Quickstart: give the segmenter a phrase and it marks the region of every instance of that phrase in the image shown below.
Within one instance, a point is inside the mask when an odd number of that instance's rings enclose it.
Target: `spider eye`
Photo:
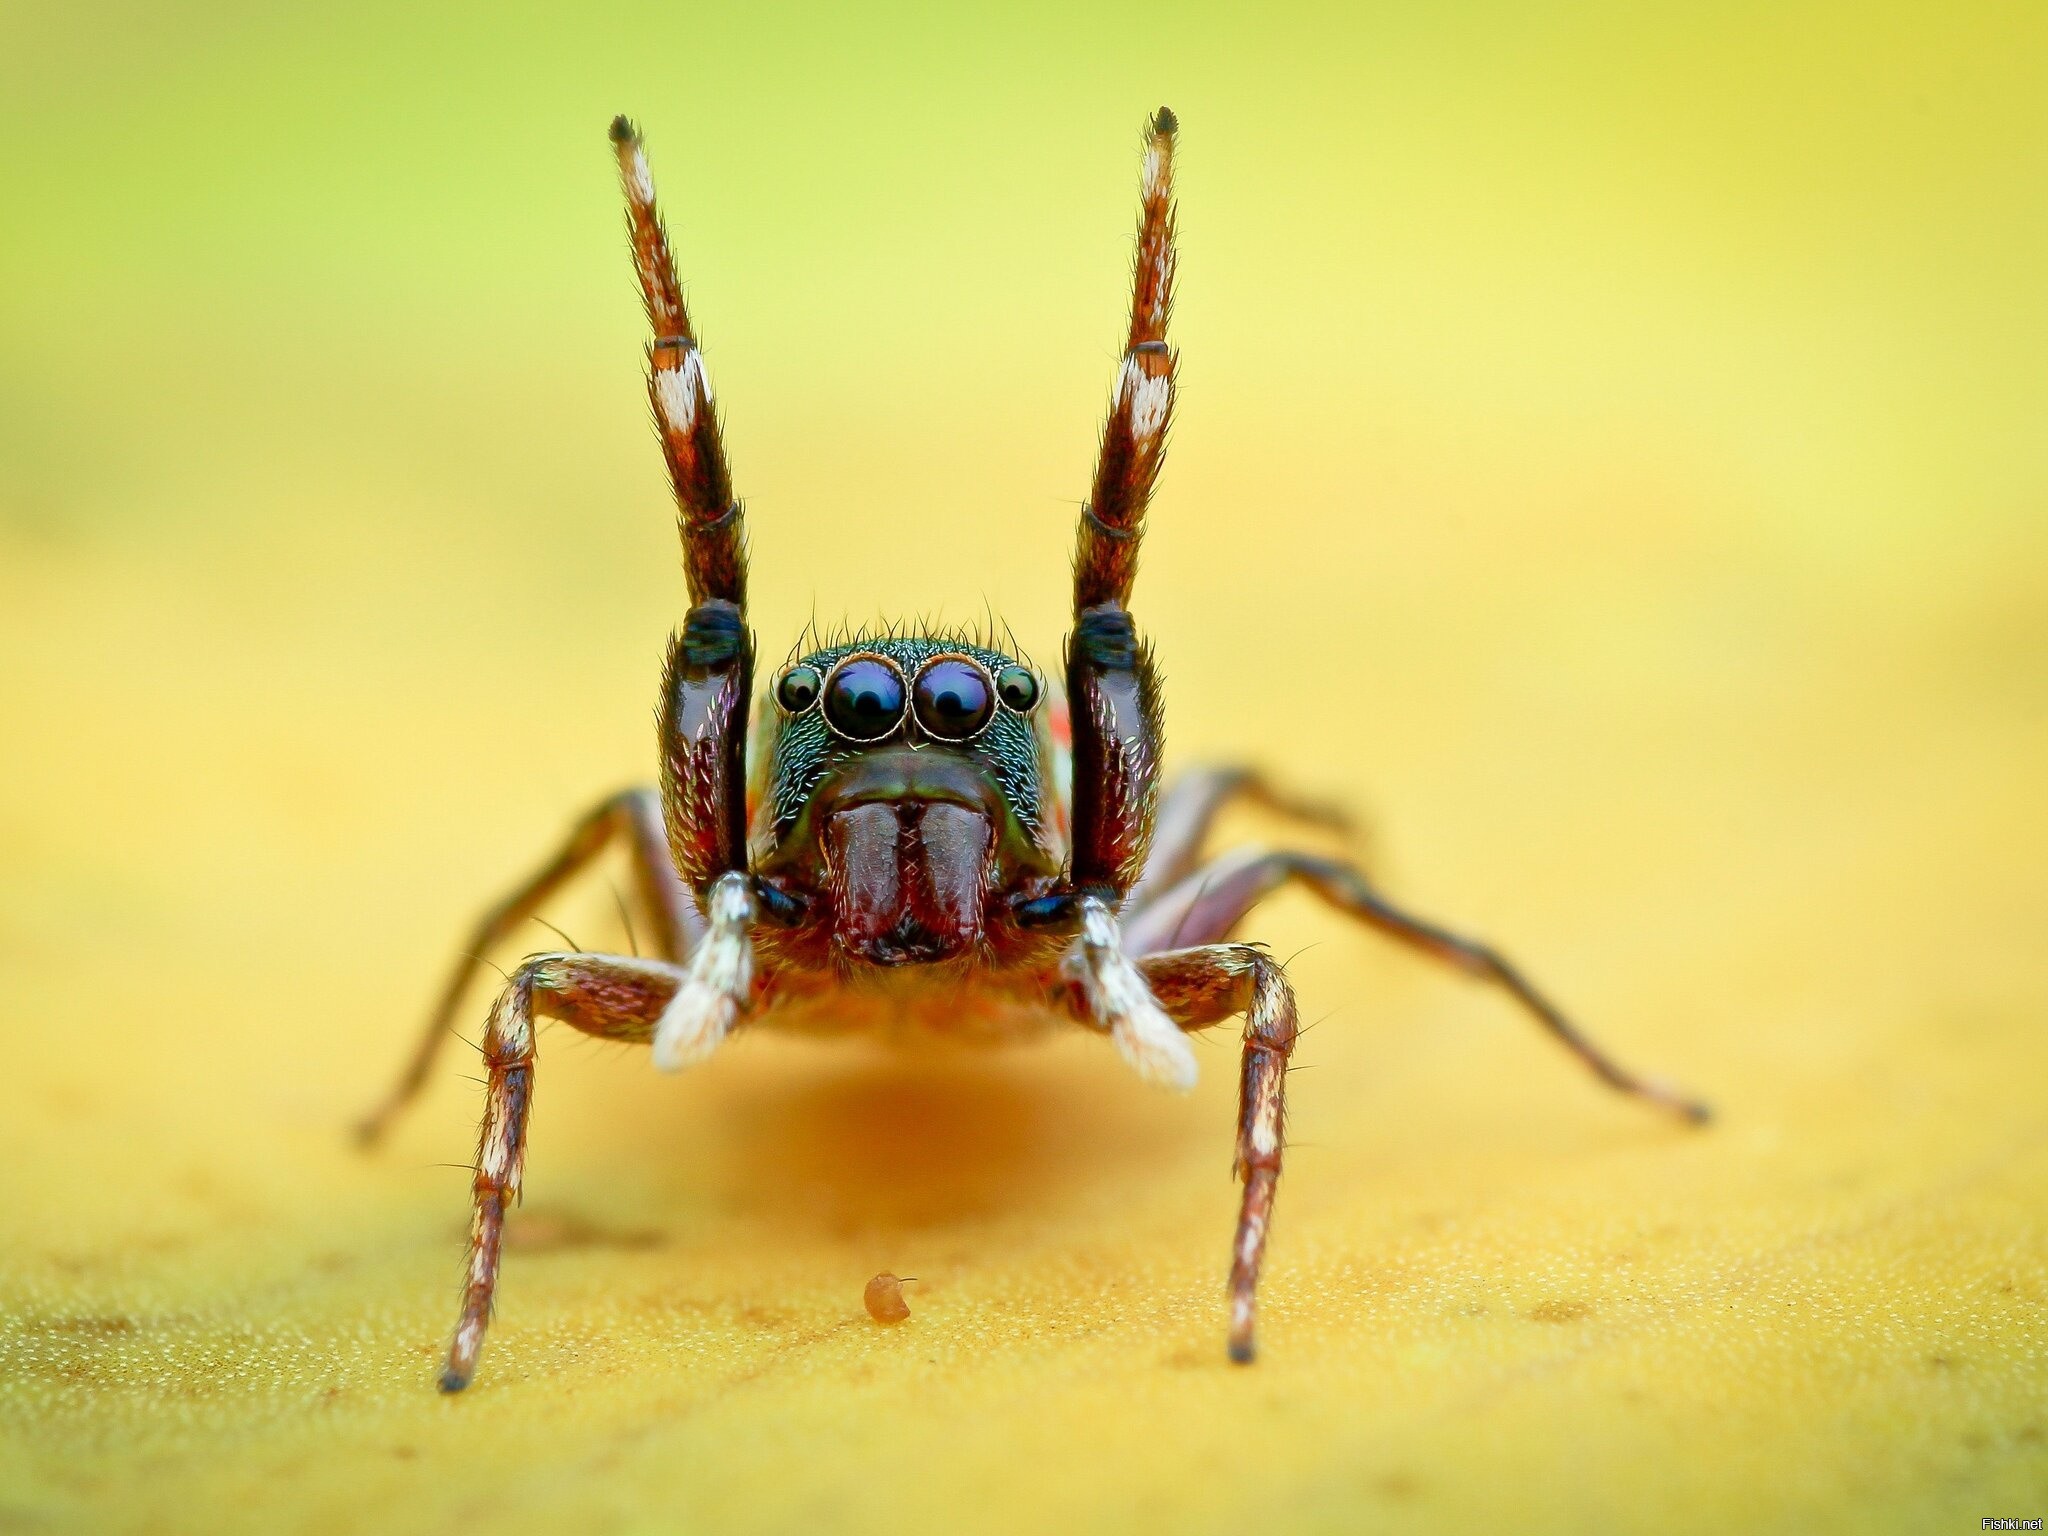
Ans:
[[[798,665],[786,672],[777,684],[776,697],[781,708],[789,714],[801,714],[815,703],[822,689],[822,680],[817,670],[807,665]]]
[[[994,710],[990,686],[986,673],[971,661],[955,658],[940,658],[925,665],[917,675],[913,691],[913,704],[919,724],[927,734],[943,741],[968,741],[985,727]]]
[[[1019,665],[1011,665],[1003,669],[997,678],[997,691],[1004,705],[1019,713],[1025,713],[1031,710],[1039,699],[1039,685],[1036,677],[1029,669]]]
[[[827,722],[838,735],[856,742],[877,741],[890,734],[902,720],[905,702],[904,682],[899,672],[886,662],[874,657],[856,657],[835,668],[826,686],[824,708]]]

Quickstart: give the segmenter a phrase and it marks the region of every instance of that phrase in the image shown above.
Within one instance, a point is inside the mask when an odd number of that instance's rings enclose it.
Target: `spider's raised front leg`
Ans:
[[[527,1127],[534,1083],[534,1015],[557,1018],[588,1034],[609,1040],[644,1042],[652,1038],[661,1017],[686,980],[682,968],[665,961],[578,953],[553,953],[526,960],[513,975],[491,1011],[481,1050],[487,1070],[486,1101],[474,1173],[474,1209],[460,1316],[439,1383],[444,1392],[460,1391],[471,1381],[492,1311],[506,1213],[521,1191]]]
[[[1074,890],[1119,901],[1142,876],[1151,842],[1162,726],[1158,679],[1149,648],[1141,640],[1128,608],[1149,500],[1162,462],[1173,407],[1175,360],[1166,340],[1174,269],[1172,174],[1177,122],[1163,107],[1147,126],[1134,282],[1126,346],[1101,438],[1090,499],[1082,509],[1074,563],[1073,618],[1066,667],[1072,731],[1073,828],[1070,879]]]
[[[675,867],[706,913],[709,928],[653,1034],[654,1064],[665,1071],[688,1066],[716,1047],[737,1021],[751,992],[754,969],[752,924],[762,905],[782,922],[801,915],[801,906],[747,872],[745,750],[754,648],[746,623],[746,562],[743,507],[734,495],[710,384],[674,266],[640,135],[623,115],[613,121],[610,133],[625,198],[634,262],[652,335],[648,355],[649,400],[675,498],[691,606],[668,651],[659,721],[664,824]]]
[[[611,796],[579,820],[552,859],[481,916],[450,972],[404,1072],[384,1100],[356,1126],[359,1139],[368,1146],[380,1138],[394,1117],[419,1093],[464,996],[490,949],[503,942],[574,876],[596,859],[614,839],[624,838],[631,851],[635,882],[644,906],[655,919],[655,938],[661,954],[670,961],[682,962],[703,930],[703,921],[674,869],[664,828],[660,797],[652,787],[639,787]]]
[[[1165,339],[1174,273],[1172,168],[1177,122],[1163,107],[1147,125],[1133,293],[1126,346],[1100,443],[1090,501],[1082,508],[1073,575],[1073,626],[1067,646],[1066,675],[1071,718],[1072,833],[1069,869],[1062,888],[1027,903],[1025,921],[1072,922],[1079,932],[1062,971],[1067,1000],[1081,1020],[1110,1034],[1123,1057],[1145,1078],[1185,1091],[1197,1076],[1194,1055],[1125,952],[1115,912],[1145,870],[1153,833],[1162,727],[1158,672],[1128,609],[1146,512],[1163,455],[1173,401],[1175,359]]]
[[[1604,1083],[1698,1124],[1710,1118],[1710,1107],[1676,1087],[1626,1070],[1590,1039],[1504,956],[1484,943],[1457,934],[1396,908],[1374,889],[1360,870],[1344,860],[1302,853],[1249,848],[1225,854],[1161,894],[1123,930],[1126,951],[1137,956],[1225,940],[1260,900],[1289,880],[1300,880],[1326,901],[1396,939],[1458,967],[1468,975],[1501,986]]]

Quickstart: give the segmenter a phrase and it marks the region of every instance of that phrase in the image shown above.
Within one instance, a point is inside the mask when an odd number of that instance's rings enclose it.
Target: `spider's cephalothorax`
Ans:
[[[1026,662],[962,638],[893,636],[849,641],[796,658],[766,688],[753,750],[754,792],[750,844],[754,876],[797,912],[824,914],[819,921],[786,923],[763,948],[788,963],[896,966],[943,961],[1005,969],[1059,941],[1044,925],[1029,923],[1029,903],[1054,889],[1064,860],[1064,839],[1047,799],[1054,790],[1048,692]]]
[[[1606,1058],[1499,953],[1394,908],[1349,859],[1246,847],[1203,861],[1204,839],[1220,806],[1235,796],[1342,830],[1342,815],[1278,795],[1248,768],[1192,769],[1159,794],[1159,680],[1129,610],[1144,520],[1172,416],[1176,355],[1165,340],[1174,278],[1173,115],[1163,108],[1147,123],[1131,316],[1089,498],[1080,513],[1063,687],[993,643],[940,635],[859,636],[796,655],[771,677],[757,680],[746,612],[744,513],[733,493],[707,376],[675,273],[638,133],[623,117],[612,126],[634,257],[650,324],[649,397],[678,509],[690,608],[669,652],[660,709],[661,786],[626,790],[592,810],[543,870],[484,917],[451,975],[406,1076],[363,1129],[372,1138],[422,1083],[480,960],[615,838],[630,845],[642,903],[655,923],[659,957],[553,952],[525,960],[493,1005],[481,1047],[488,1071],[464,1304],[440,1385],[453,1392],[471,1380],[491,1312],[506,1212],[521,1188],[539,1014],[602,1038],[651,1044],[656,1065],[671,1071],[705,1059],[736,1029],[865,1030],[1003,1039],[1065,1023],[1101,1032],[1145,1078],[1184,1089],[1196,1076],[1185,1034],[1241,1015],[1246,1023],[1234,1168],[1244,1187],[1229,1278],[1231,1358],[1252,1359],[1254,1303],[1284,1147],[1285,1072],[1297,1033],[1294,997],[1281,965],[1231,934],[1265,894],[1293,880],[1379,930],[1503,987],[1607,1083],[1699,1121],[1703,1106]]]

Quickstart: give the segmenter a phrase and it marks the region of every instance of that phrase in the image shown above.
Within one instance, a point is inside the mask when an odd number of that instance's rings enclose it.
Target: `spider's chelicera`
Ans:
[[[1244,847],[1204,861],[1204,841],[1219,807],[1236,797],[1342,831],[1342,814],[1283,796],[1245,767],[1193,768],[1160,793],[1161,702],[1157,671],[1129,609],[1143,527],[1172,416],[1176,357],[1166,339],[1174,276],[1173,115],[1162,107],[1146,127],[1131,319],[1089,495],[1079,519],[1063,690],[1050,687],[1024,659],[969,636],[864,635],[795,656],[753,696],[756,652],[747,624],[743,511],[733,492],[708,380],[672,262],[639,135],[624,117],[612,125],[635,262],[651,327],[648,394],[677,505],[690,607],[668,653],[659,722],[660,786],[626,790],[590,811],[551,862],[481,921],[449,979],[407,1074],[362,1130],[372,1139],[420,1086],[484,953],[615,839],[631,848],[641,902],[654,920],[658,956],[556,952],[528,958],[512,975],[490,1012],[481,1047],[488,1072],[465,1296],[440,1386],[458,1391],[472,1379],[493,1303],[506,1211],[520,1194],[539,1014],[602,1038],[648,1044],[663,1070],[697,1064],[741,1027],[1010,1040],[1066,1024],[1102,1033],[1144,1078],[1185,1090],[1197,1073],[1186,1035],[1239,1015],[1246,1021],[1234,1169],[1244,1188],[1228,1282],[1230,1357],[1252,1359],[1254,1301],[1284,1149],[1285,1069],[1297,1035],[1295,999],[1282,965],[1232,935],[1263,896],[1293,880],[1384,933],[1503,987],[1608,1084],[1699,1121],[1701,1104],[1616,1066],[1496,951],[1392,907],[1350,859]]]

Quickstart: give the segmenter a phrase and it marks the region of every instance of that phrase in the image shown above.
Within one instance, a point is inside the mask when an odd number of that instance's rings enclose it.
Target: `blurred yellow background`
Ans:
[[[1004,18],[947,8],[121,7],[0,16],[0,1045],[0,1530],[1217,1531],[1962,1530],[2048,1501],[2048,18],[2030,5],[1046,7]],[[639,374],[642,336],[604,129],[614,111],[640,117],[703,333],[754,538],[754,622],[772,659],[806,619],[997,612],[1043,660],[1057,656],[1072,528],[1121,334],[1140,124],[1161,100],[1182,115],[1181,410],[1137,605],[1166,662],[1174,760],[1241,754],[1362,810],[1391,891],[1500,940],[1623,1057],[1707,1092],[1724,1118],[1691,1135],[1604,1095],[1504,1003],[1287,896],[1253,925],[1294,967],[1308,1018],[1257,1368],[1222,1361],[1233,1045],[1217,1037],[1191,1101],[1147,1091],[1096,1041],[932,1063],[752,1039],[682,1081],[557,1029],[544,1038],[527,1199],[478,1387],[444,1401],[431,1380],[453,1313],[477,1095],[459,1049],[382,1155],[356,1156],[343,1128],[386,1085],[465,923],[600,793],[651,773],[657,660],[683,591]],[[550,913],[586,945],[621,942],[602,879]],[[919,1276],[904,1327],[868,1323],[860,1289],[881,1268]]]

